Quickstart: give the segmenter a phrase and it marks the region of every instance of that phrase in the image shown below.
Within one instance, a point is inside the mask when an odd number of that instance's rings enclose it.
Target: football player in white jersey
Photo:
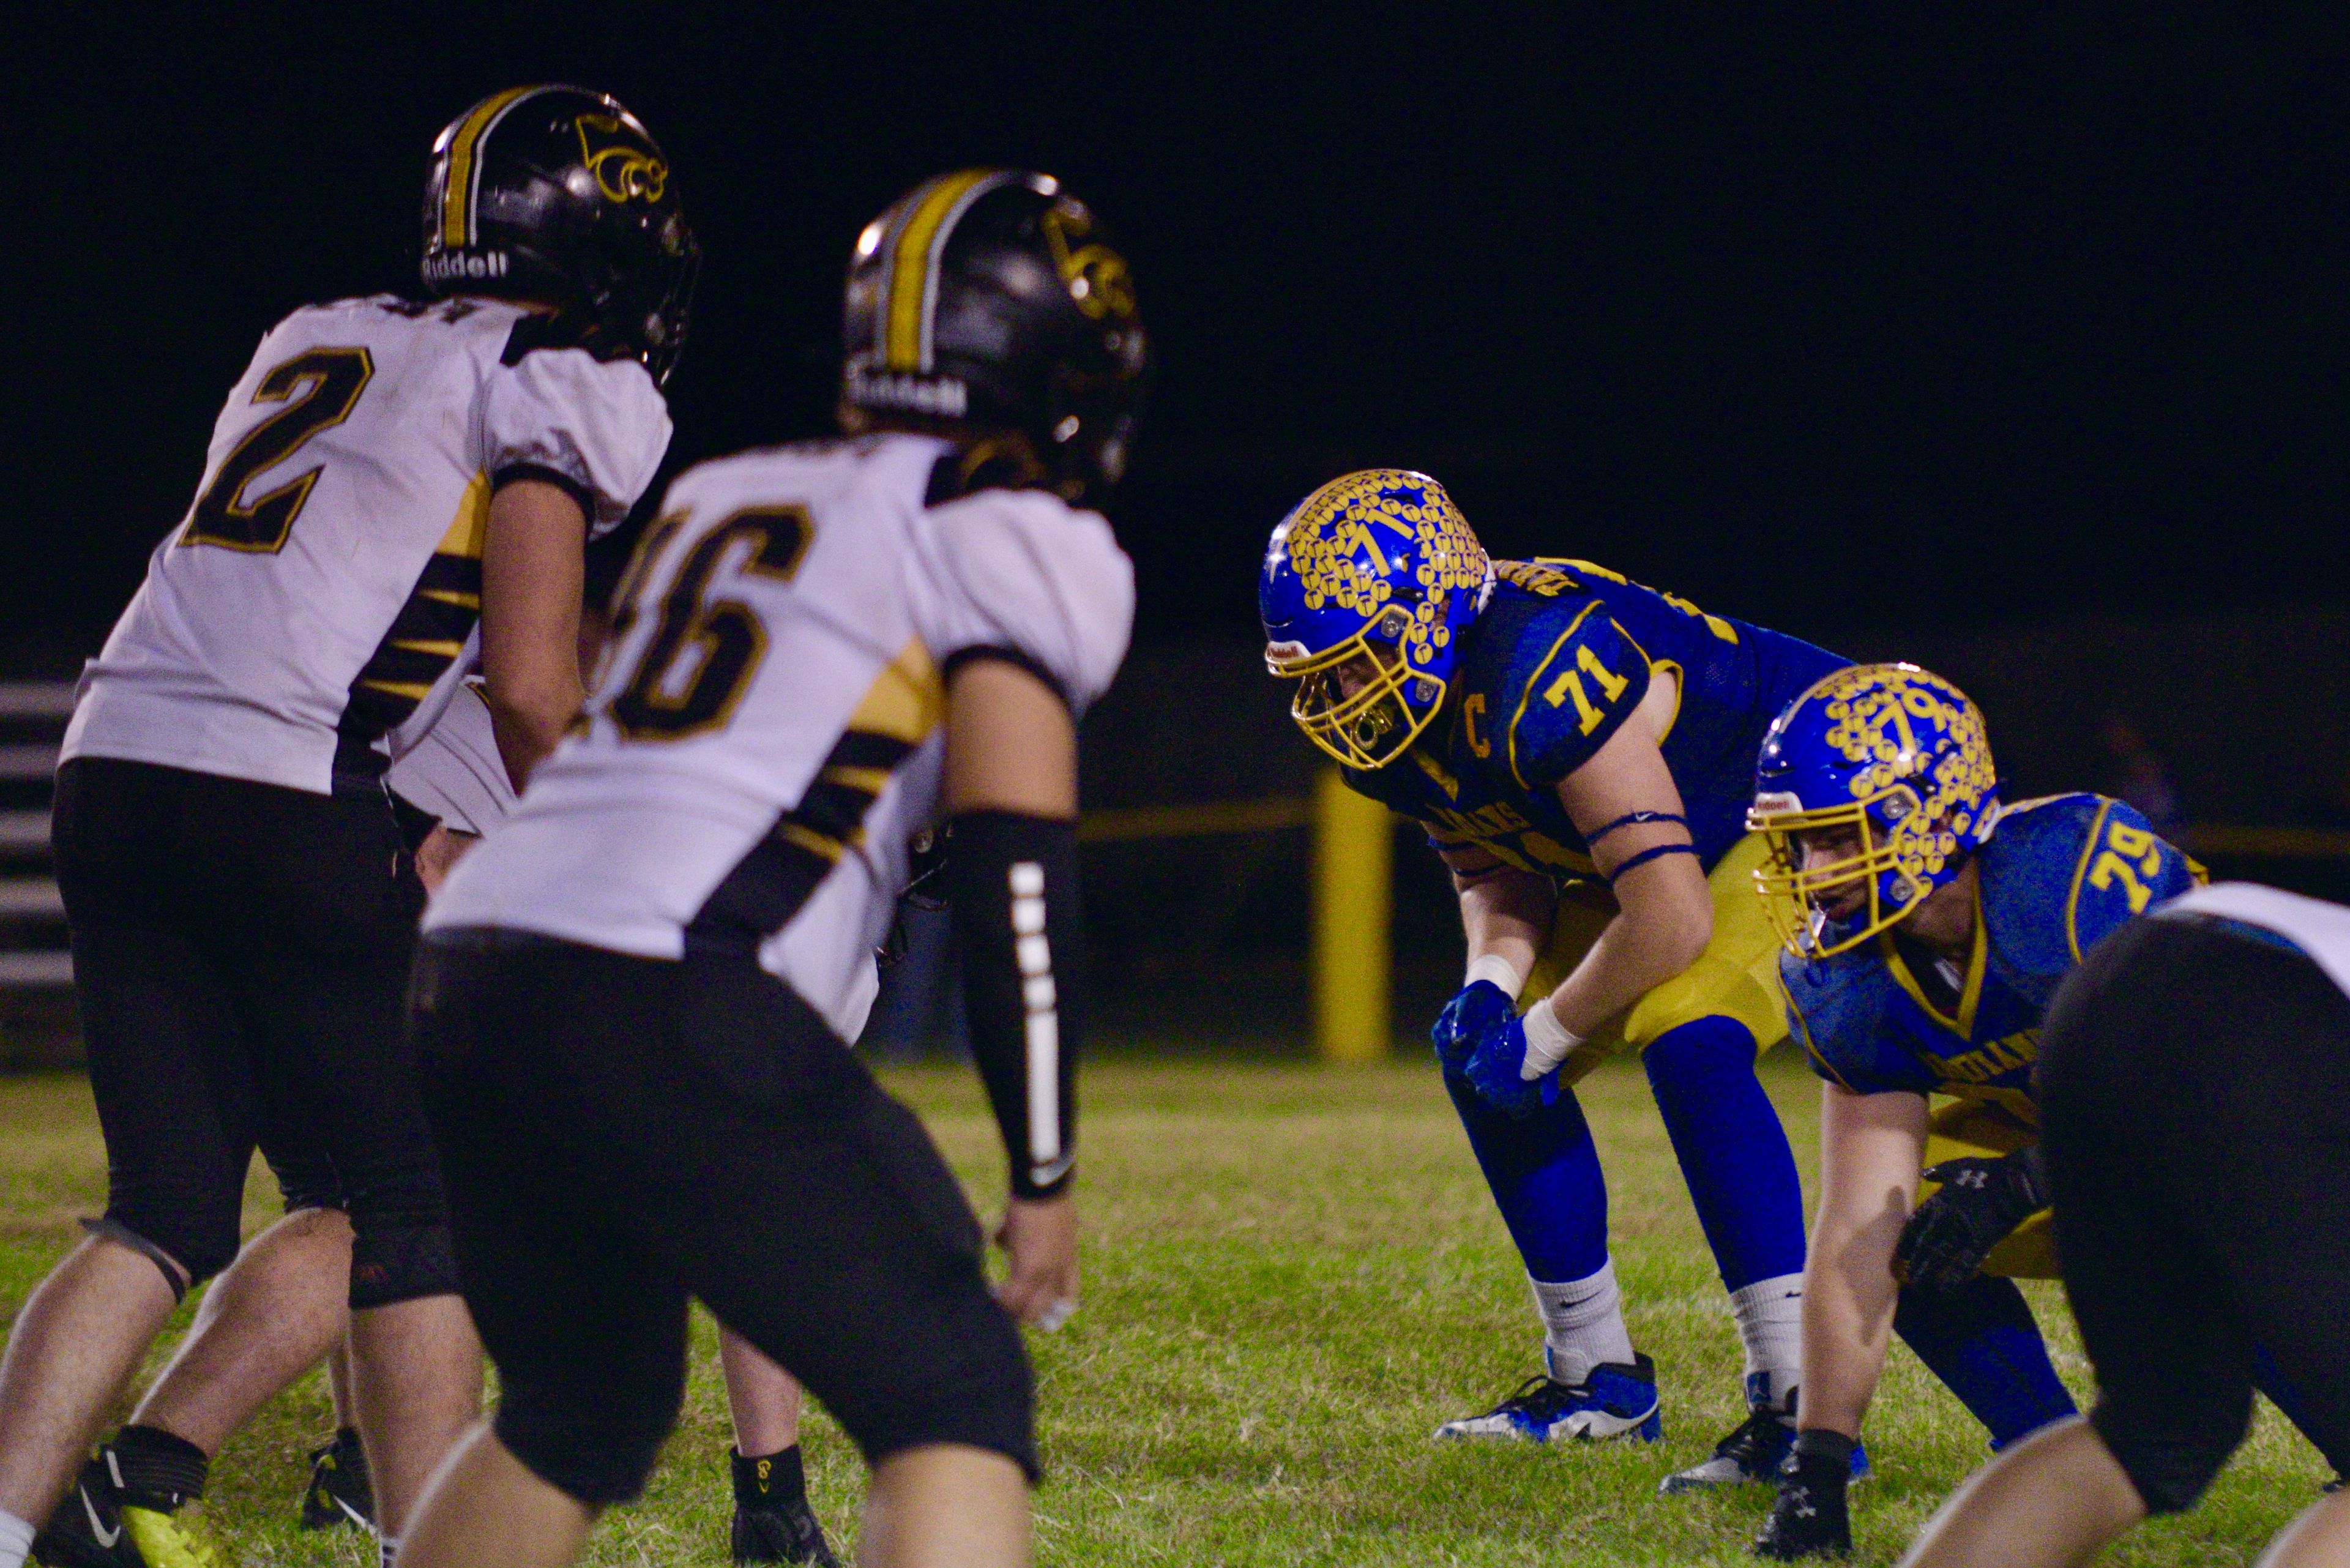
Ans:
[[[681,342],[697,254],[658,145],[619,103],[573,88],[521,88],[484,99],[442,132],[427,197],[423,280],[439,299],[356,298],[297,310],[268,333],[216,422],[200,493],[88,672],[61,755],[54,835],[94,1090],[109,1150],[108,1213],[25,1305],[0,1365],[0,1568],[16,1568],[30,1522],[52,1514],[101,1416],[185,1291],[237,1259],[241,1192],[250,1153],[332,1167],[354,1238],[347,1253],[278,1226],[218,1284],[218,1345],[276,1361],[244,1376],[265,1391],[317,1362],[340,1316],[298,1310],[320,1254],[348,1303],[360,1421],[389,1546],[432,1466],[479,1405],[479,1355],[456,1284],[441,1183],[399,1022],[421,891],[380,783],[387,765],[429,727],[477,662],[506,771],[518,784],[559,737],[581,694],[575,641],[584,537],[617,524],[652,478],[671,433],[660,386]],[[152,1564],[197,1550],[172,1511],[198,1492],[216,1438],[134,1424],[104,1448],[42,1545],[51,1562],[120,1562],[123,1542]]]
[[[1123,659],[1132,611],[1131,567],[1089,501],[1122,471],[1147,360],[1128,268],[1081,205],[1040,174],[972,169],[920,185],[860,235],[849,270],[842,410],[851,441],[753,452],[696,467],[674,483],[622,587],[614,633],[584,716],[507,819],[458,866],[429,909],[411,1009],[467,1298],[502,1379],[499,1412],[459,1446],[408,1532],[411,1568],[569,1563],[599,1509],[639,1491],[682,1398],[688,1298],[804,1379],[873,1466],[859,1561],[981,1567],[1027,1561],[1027,1481],[1036,1474],[1030,1375],[1014,1321],[1054,1326],[1076,1307],[1074,1066],[1083,998],[1075,898],[1076,722]],[[849,1054],[877,986],[872,956],[908,877],[910,836],[943,818],[954,827],[947,879],[964,951],[972,1045],[1009,1154],[1008,1277],[990,1293],[979,1226],[919,1123]]]

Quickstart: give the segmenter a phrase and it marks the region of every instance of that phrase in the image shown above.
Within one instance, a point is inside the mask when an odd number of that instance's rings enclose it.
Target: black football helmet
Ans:
[[[440,133],[425,195],[421,278],[434,294],[465,293],[543,300],[578,313],[665,382],[684,340],[700,251],[682,217],[668,163],[641,121],[609,96],[566,85],[511,88],[479,101]]]
[[[1045,472],[1036,477],[1072,501],[1098,496],[1121,477],[1130,451],[1149,371],[1148,346],[1126,258],[1108,243],[1088,209],[1046,174],[975,168],[941,176],[916,187],[862,231],[852,255],[846,292],[843,401],[876,416],[957,422],[1022,431]]]

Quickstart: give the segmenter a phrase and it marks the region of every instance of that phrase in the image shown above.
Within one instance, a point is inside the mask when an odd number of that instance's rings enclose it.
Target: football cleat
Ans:
[[[225,1558],[198,1517],[180,1511],[179,1498],[144,1497],[123,1487],[110,1450],[103,1449],[89,1460],[32,1545],[33,1559],[51,1568],[225,1568]]]
[[[1666,1477],[1658,1487],[1660,1495],[1747,1484],[1773,1484],[1793,1443],[1795,1430],[1787,1417],[1770,1407],[1757,1407],[1742,1424],[1717,1444],[1711,1458]],[[1851,1479],[1859,1480],[1870,1473],[1866,1449],[1856,1444],[1851,1460]]]
[[[806,1497],[780,1501],[774,1507],[746,1508],[737,1504],[731,1528],[731,1556],[736,1564],[811,1564],[817,1568],[841,1568]]]
[[[301,1528],[316,1532],[346,1523],[366,1532],[373,1531],[373,1503],[371,1481],[361,1443],[356,1432],[345,1428],[328,1444],[310,1450],[311,1476],[301,1502]]]
[[[1538,1442],[1559,1440],[1592,1441],[1623,1438],[1654,1443],[1661,1438],[1662,1428],[1654,1363],[1647,1355],[1637,1355],[1633,1364],[1601,1364],[1582,1385],[1565,1384],[1544,1375],[1533,1376],[1487,1414],[1444,1422],[1434,1434],[1440,1439],[1487,1438]]]

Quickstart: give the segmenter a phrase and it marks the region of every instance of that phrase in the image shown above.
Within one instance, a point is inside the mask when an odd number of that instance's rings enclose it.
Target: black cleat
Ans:
[[[737,1564],[811,1564],[817,1568],[841,1568],[805,1496],[756,1508],[735,1507],[731,1532],[732,1559]]]
[[[224,1568],[226,1560],[201,1520],[182,1511],[180,1496],[145,1496],[125,1489],[111,1449],[104,1447],[89,1460],[32,1545],[32,1557],[48,1568]]]
[[[301,1528],[317,1532],[346,1524],[371,1532],[374,1506],[370,1476],[357,1430],[346,1427],[328,1444],[310,1450],[311,1477],[301,1501]]]

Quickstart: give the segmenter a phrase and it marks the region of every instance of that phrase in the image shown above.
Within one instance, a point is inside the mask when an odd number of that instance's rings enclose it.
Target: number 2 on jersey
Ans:
[[[214,545],[244,552],[274,554],[281,550],[324,467],[313,468],[261,496],[246,501],[242,493],[257,474],[287,461],[310,436],[347,421],[373,374],[372,358],[365,347],[315,348],[278,364],[262,379],[252,402],[282,402],[289,405],[261,422],[236,445],[196,503],[180,544]]]
[[[733,546],[748,540],[751,547],[738,572],[788,581],[797,573],[812,538],[813,524],[804,506],[783,505],[738,511],[693,545],[681,563],[661,602],[660,621],[627,685],[610,702],[608,711],[625,737],[634,741],[669,742],[725,724],[766,652],[767,633],[756,611],[738,599],[708,597],[713,576]],[[658,522],[629,576],[637,577],[670,535]],[[624,605],[613,638],[624,637],[636,607],[632,601]]]

